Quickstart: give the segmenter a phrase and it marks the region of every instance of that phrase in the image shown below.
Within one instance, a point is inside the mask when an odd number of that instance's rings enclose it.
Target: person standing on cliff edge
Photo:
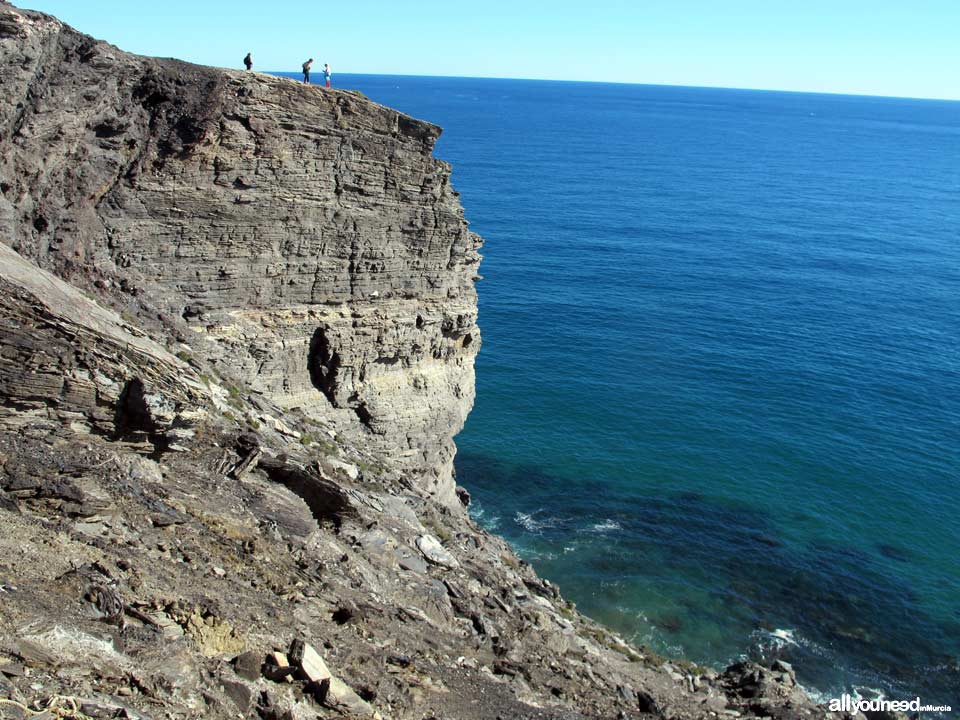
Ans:
[[[313,62],[313,58],[309,58],[302,66],[303,76],[304,77],[303,82],[309,85],[310,81],[310,70],[312,66]]]
[[[325,87],[330,89],[331,85],[331,73],[330,68],[328,63],[324,63],[323,72],[325,80]]]
[[[243,61],[247,71],[249,71],[253,68],[252,54],[248,52]]]

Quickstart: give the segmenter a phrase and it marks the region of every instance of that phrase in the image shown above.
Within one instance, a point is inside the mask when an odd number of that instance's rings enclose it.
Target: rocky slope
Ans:
[[[668,662],[585,619],[502,542],[471,522],[452,476],[453,441],[473,401],[473,360],[479,346],[474,288],[480,240],[468,230],[447,166],[430,155],[440,129],[343,91],[326,91],[283,79],[132,56],[71,30],[53,18],[0,4],[0,467],[0,717],[259,718],[371,717],[404,718],[825,717],[797,686],[790,666],[741,664],[720,673],[685,662]]]

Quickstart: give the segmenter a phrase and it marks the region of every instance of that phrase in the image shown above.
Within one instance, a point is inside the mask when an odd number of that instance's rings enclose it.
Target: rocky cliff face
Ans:
[[[0,718],[255,718],[274,720],[357,717],[409,720],[665,718],[712,720],[718,717],[826,718],[798,687],[789,664],[739,664],[721,673],[637,648],[586,618],[506,546],[472,522],[455,496],[451,474],[452,440],[471,405],[478,338],[474,289],[478,240],[467,228],[445,165],[430,156],[439,129],[345,92],[304,87],[296,82],[126,55],[43,16],[0,3],[0,437]]]
[[[185,338],[204,336],[203,355],[245,387],[287,410],[296,408],[398,460],[419,488],[451,503],[453,442],[473,401],[473,360],[479,347],[474,286],[480,241],[468,228],[446,164],[430,155],[440,129],[346,92],[329,92],[283,79],[132,56],[76,32],[49,17],[5,9],[0,17],[0,176],[0,227],[5,241],[21,255],[73,282],[160,319],[163,333]]]

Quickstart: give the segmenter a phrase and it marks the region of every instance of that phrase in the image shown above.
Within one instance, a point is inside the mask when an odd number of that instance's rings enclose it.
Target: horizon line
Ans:
[[[903,95],[885,95],[862,92],[849,92],[742,87],[718,85],[674,84],[666,83],[621,81],[609,80],[577,80],[550,78],[505,77],[470,75],[443,75],[420,73],[338,72],[333,76],[364,76],[410,78],[460,79],[477,80],[506,80],[530,82],[547,82],[577,84],[624,85],[644,87],[673,87],[693,89],[725,90],[751,92],[788,93],[795,94],[903,100],[914,100],[934,102],[960,103],[960,96],[954,98],[942,97],[927,97]],[[299,71],[285,70],[255,70],[270,75],[299,75]]]

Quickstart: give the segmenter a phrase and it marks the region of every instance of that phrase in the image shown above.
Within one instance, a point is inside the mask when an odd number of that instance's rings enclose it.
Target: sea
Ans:
[[[581,610],[641,646],[717,668],[743,658],[790,661],[803,685],[825,700],[844,692],[960,707],[960,102],[647,85],[339,74],[333,82],[445,128],[435,154],[450,163],[471,227],[486,240],[478,287],[483,344],[477,363],[477,403],[458,441],[457,480],[472,493],[474,518],[506,539]]]

